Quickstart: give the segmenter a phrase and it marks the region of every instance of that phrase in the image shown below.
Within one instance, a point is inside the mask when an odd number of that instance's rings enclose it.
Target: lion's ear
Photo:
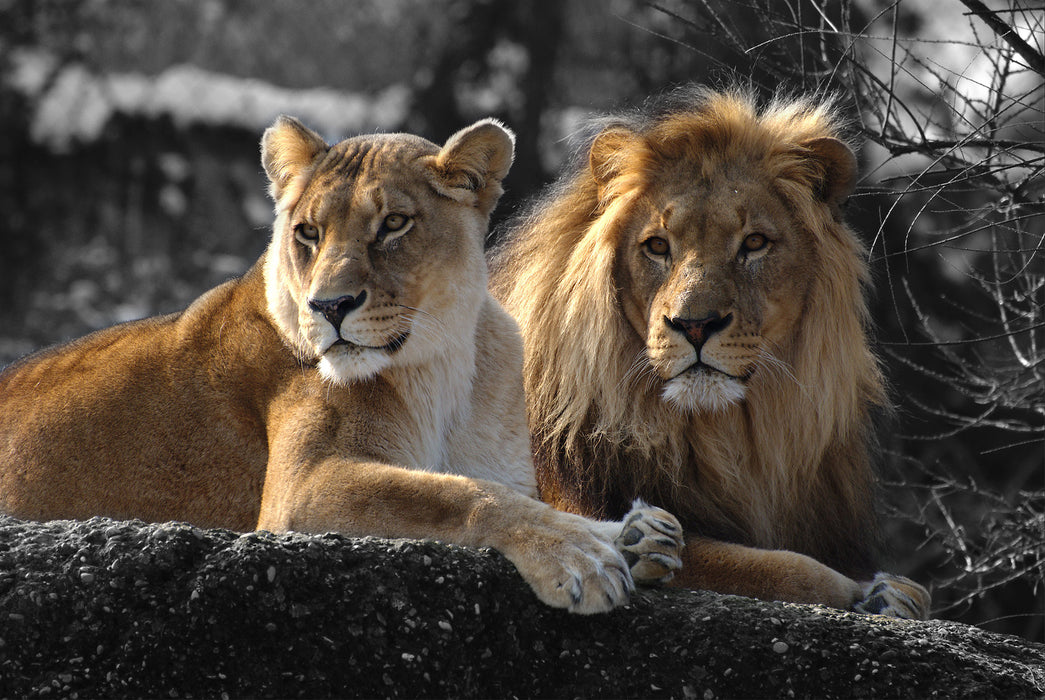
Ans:
[[[312,165],[319,154],[328,151],[328,146],[320,136],[306,127],[298,120],[285,115],[279,117],[275,123],[264,132],[261,143],[261,156],[262,164],[270,180],[270,194],[277,203],[284,194],[288,185],[306,168]]]
[[[594,179],[601,189],[621,173],[626,165],[626,155],[639,137],[633,132],[623,127],[613,126],[605,129],[596,136],[589,149],[589,167]]]
[[[843,142],[833,137],[820,137],[802,144],[811,153],[810,157],[818,163],[823,173],[822,179],[818,184],[817,193],[830,207],[836,217],[840,217],[842,205],[855,188],[858,166],[856,157],[851,149]]]
[[[440,194],[456,200],[474,205],[488,215],[503,192],[501,184],[509,170],[514,158],[514,134],[501,123],[493,119],[484,119],[452,135],[429,165],[434,176],[431,180],[432,185]]]

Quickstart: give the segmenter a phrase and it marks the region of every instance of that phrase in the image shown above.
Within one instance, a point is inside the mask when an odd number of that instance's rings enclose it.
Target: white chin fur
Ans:
[[[338,385],[346,385],[355,381],[361,381],[372,377],[389,367],[392,363],[392,357],[384,351],[359,348],[339,349],[322,356],[318,364],[319,372],[324,379]]]
[[[687,371],[666,383],[662,393],[663,400],[686,412],[701,410],[713,412],[721,411],[741,401],[745,394],[745,387],[742,382],[718,372],[706,370]]]

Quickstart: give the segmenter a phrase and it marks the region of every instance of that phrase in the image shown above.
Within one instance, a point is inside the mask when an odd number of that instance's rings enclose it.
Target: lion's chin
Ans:
[[[723,373],[706,368],[695,368],[682,373],[665,384],[662,394],[662,399],[684,412],[695,412],[699,411],[718,412],[738,403],[744,398],[746,388],[742,381]]]

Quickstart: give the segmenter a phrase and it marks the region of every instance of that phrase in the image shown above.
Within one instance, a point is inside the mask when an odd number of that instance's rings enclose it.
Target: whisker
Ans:
[[[635,358],[616,386],[617,391],[627,390],[633,381],[639,379],[649,366],[644,351],[640,350],[636,354]]]
[[[634,360],[617,384],[616,390],[630,393],[632,387],[643,390],[646,394],[655,391],[659,377],[648,359],[645,348],[637,352]]]
[[[403,323],[403,327],[399,332],[413,329],[429,335],[442,344],[450,344],[452,337],[442,320],[425,310],[399,303],[398,307],[407,311],[400,319]]]
[[[795,385],[806,399],[812,404],[816,403],[815,398],[810,390],[808,386],[799,381],[790,365],[771,352],[766,348],[762,348],[757,355],[755,362],[756,366],[765,369],[768,373],[781,379],[789,381]]]

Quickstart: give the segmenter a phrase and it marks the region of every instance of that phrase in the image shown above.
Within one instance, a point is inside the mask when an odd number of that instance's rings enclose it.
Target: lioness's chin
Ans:
[[[325,353],[318,362],[318,368],[321,375],[325,380],[338,385],[346,385],[356,381],[366,380],[386,369],[392,364],[392,357],[386,350],[342,346],[331,350]]]
[[[697,368],[689,370],[670,380],[665,384],[662,394],[663,400],[686,412],[703,411],[718,412],[740,402],[744,397],[746,389],[742,381],[717,371]]]

